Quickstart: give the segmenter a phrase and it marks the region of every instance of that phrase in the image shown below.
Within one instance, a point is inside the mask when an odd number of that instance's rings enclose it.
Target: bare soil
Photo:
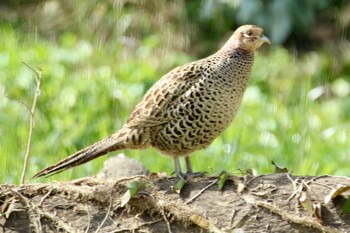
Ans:
[[[179,232],[300,232],[304,233],[325,232],[350,232],[350,214],[342,214],[342,209],[349,195],[349,191],[337,194],[331,201],[325,203],[324,198],[340,185],[350,186],[350,179],[345,177],[324,176],[316,177],[298,177],[285,173],[256,176],[247,175],[243,177],[229,176],[222,191],[218,191],[217,177],[204,177],[190,178],[179,194],[173,191],[171,187],[176,184],[177,179],[172,177],[162,177],[152,174],[148,176],[143,175],[120,179],[108,179],[86,178],[69,182],[61,182],[46,184],[35,183],[18,186],[4,184],[0,186],[0,232]],[[134,181],[141,181],[145,183],[145,187],[122,208],[122,197],[128,189],[128,184]]]

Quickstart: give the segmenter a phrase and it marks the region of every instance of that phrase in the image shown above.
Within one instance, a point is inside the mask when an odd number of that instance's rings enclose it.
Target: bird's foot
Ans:
[[[201,177],[205,177],[207,173],[208,172],[192,172],[180,173],[174,172],[171,174],[174,174],[175,173],[177,177],[181,180],[185,181],[187,184],[187,182],[186,178],[190,177],[192,178]]]
[[[185,159],[187,171],[186,173],[182,173],[178,157],[176,157],[175,159],[174,157],[175,168],[175,172],[171,174],[173,174],[175,173],[179,179],[187,183],[186,178],[189,177],[201,177],[205,176],[205,172],[193,172],[190,160],[189,161],[189,157],[185,157]]]
[[[172,173],[172,175],[175,174],[176,174],[176,175],[178,178],[186,183],[187,183],[187,180],[184,178],[187,177],[185,173],[184,175],[184,173],[175,171],[175,172]]]
[[[195,177],[205,177],[207,173],[208,172],[187,172],[182,175],[186,178],[189,177],[197,178]]]
[[[179,179],[176,184],[177,185],[171,186],[171,188],[173,191],[174,192],[180,194],[180,193],[183,188],[188,182],[186,178],[191,177],[201,177],[205,176],[206,173],[204,172],[195,172],[197,173],[189,172],[185,173],[179,172],[173,172],[176,173],[176,174]]]

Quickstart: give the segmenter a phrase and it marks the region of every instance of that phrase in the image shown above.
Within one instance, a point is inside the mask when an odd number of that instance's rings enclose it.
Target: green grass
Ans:
[[[34,175],[37,171],[114,132],[121,127],[136,104],[148,88],[166,72],[178,65],[197,59],[171,49],[164,51],[157,50],[158,45],[164,42],[161,37],[153,36],[145,37],[135,49],[116,42],[113,46],[100,46],[93,42],[79,38],[72,33],[65,33],[55,41],[46,40],[34,34],[22,34],[9,27],[1,26],[0,34],[0,183],[18,183],[21,175],[25,150],[29,129],[29,114],[25,107],[17,102],[4,97],[9,96],[27,103],[31,103],[35,88],[33,73],[20,62],[23,61],[32,66],[40,67],[43,72],[42,87],[36,114],[36,121],[27,177]],[[350,150],[349,145],[350,131],[349,92],[344,88],[337,91],[337,81],[347,86],[349,78],[344,71],[337,73],[332,69],[332,53],[326,50],[307,53],[297,57],[292,55],[282,48],[273,46],[257,53],[250,85],[244,98],[242,106],[232,125],[205,150],[195,152],[191,158],[195,171],[218,172],[222,170],[232,171],[251,168],[258,174],[273,172],[272,161],[293,170],[295,174],[308,175],[332,174],[337,175],[350,175]],[[155,149],[139,150],[125,150],[125,154],[140,161],[152,172],[166,171],[169,175],[173,170],[173,162],[171,158],[161,156]],[[66,180],[95,174],[101,168],[106,157],[102,157],[87,164],[40,181]],[[319,86],[325,87],[332,95],[324,95],[314,100],[310,98],[310,91]],[[350,67],[349,60],[342,65]]]

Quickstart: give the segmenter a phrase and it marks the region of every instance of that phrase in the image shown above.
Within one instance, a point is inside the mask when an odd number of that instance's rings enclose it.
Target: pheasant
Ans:
[[[152,86],[137,105],[129,118],[120,130],[104,139],[93,144],[46,168],[37,173],[33,178],[54,174],[85,163],[109,152],[126,149],[142,149],[152,146],[165,155],[173,157],[175,164],[175,172],[180,179],[184,179],[184,173],[182,173],[179,161],[180,156],[185,157],[187,173],[192,173],[192,168],[189,158],[192,152],[208,147],[232,122],[241,103],[243,95],[247,87],[254,60],[254,52],[264,43],[270,43],[269,39],[265,36],[262,29],[254,25],[245,25],[238,28],[224,45],[214,54],[200,60],[189,63],[173,69]]]

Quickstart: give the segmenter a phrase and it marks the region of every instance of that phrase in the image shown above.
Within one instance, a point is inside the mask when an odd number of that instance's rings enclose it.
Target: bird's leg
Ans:
[[[187,171],[186,174],[182,174],[186,176],[197,177],[201,177],[205,176],[206,173],[204,172],[193,172],[192,166],[191,163],[189,156],[186,156],[185,159]]]
[[[192,167],[191,162],[188,156],[186,156],[185,159],[187,171],[186,173],[191,174],[193,173],[193,171]]]
[[[175,159],[174,157],[175,168],[175,172],[178,178],[186,182],[185,178],[183,177],[183,173],[182,173],[180,164],[179,159],[177,156]]]

